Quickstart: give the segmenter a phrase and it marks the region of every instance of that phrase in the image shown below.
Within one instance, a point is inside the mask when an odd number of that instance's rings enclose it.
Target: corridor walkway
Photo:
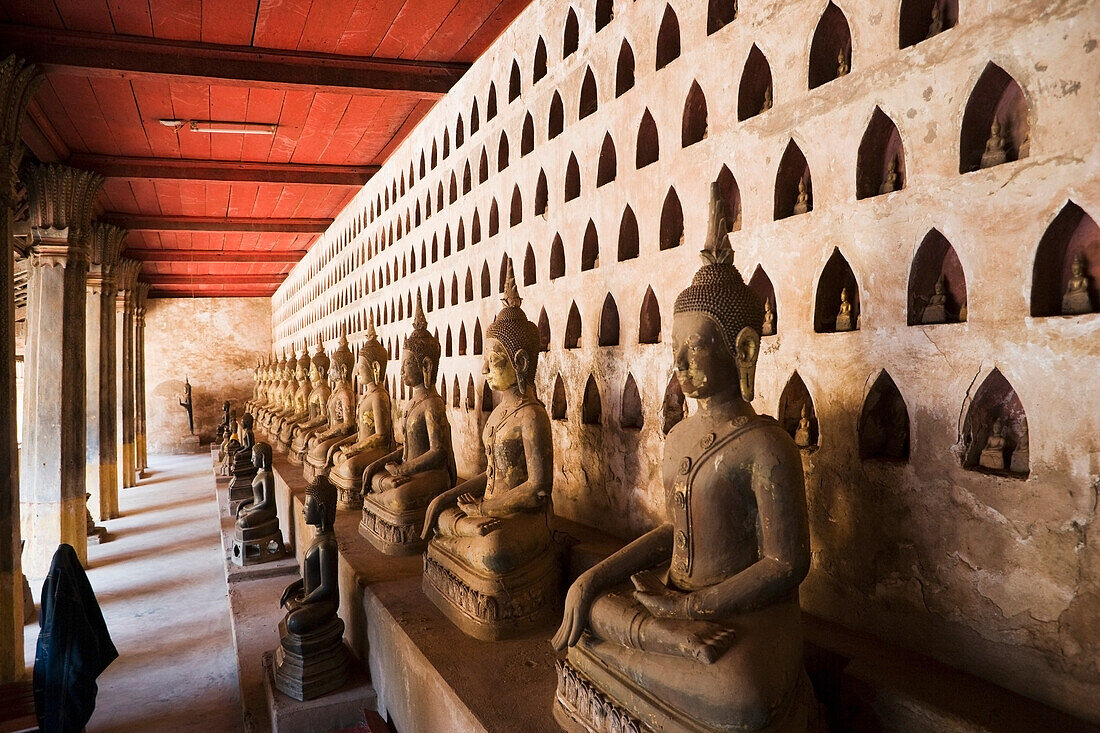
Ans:
[[[217,733],[241,730],[241,711],[236,666],[209,453],[183,456],[151,456],[148,475],[134,488],[120,490],[121,517],[104,523],[112,538],[107,544],[89,546],[89,578],[120,656],[100,678],[97,707],[87,729],[91,733],[123,731],[157,731]],[[27,662],[32,665],[38,626],[27,626]],[[42,580],[30,580],[37,600]]]

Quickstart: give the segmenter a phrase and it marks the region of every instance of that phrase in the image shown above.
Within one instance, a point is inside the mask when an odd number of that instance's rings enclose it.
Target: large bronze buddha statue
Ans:
[[[297,385],[292,395],[294,410],[277,423],[272,431],[272,436],[282,450],[286,452],[292,438],[293,428],[298,422],[309,418],[309,398],[312,388],[310,377],[310,371],[311,361],[307,350],[303,348],[296,361],[294,374]]]
[[[541,342],[537,326],[525,317],[509,260],[502,309],[486,332],[486,352],[483,373],[490,388],[502,396],[488,418],[482,434],[487,460],[486,471],[435,499],[426,514],[424,535],[431,538],[425,559],[424,589],[429,598],[464,632],[479,639],[496,640],[522,635],[557,615],[560,607],[560,562],[551,539],[549,524],[553,478],[553,449],[550,418],[535,393],[535,377]]]
[[[435,386],[441,348],[438,339],[428,331],[421,300],[418,294],[412,330],[405,343],[400,379],[412,391],[403,416],[404,446],[371,462],[363,474],[363,512],[359,530],[379,551],[392,555],[418,554],[426,543],[421,537],[425,510],[433,499],[454,485],[457,476],[446,407]]]
[[[356,510],[362,507],[363,473],[371,463],[391,453],[395,446],[392,422],[392,406],[390,397],[384,387],[388,354],[385,348],[378,340],[372,315],[368,327],[367,340],[359,352],[355,373],[366,389],[359,401],[356,412],[358,430],[352,442],[346,443],[335,451],[329,477],[338,490],[338,508]]]
[[[319,338],[312,358],[309,375],[311,384],[311,389],[308,399],[309,410],[308,417],[295,424],[292,429],[288,458],[292,464],[302,465],[308,440],[312,435],[325,429],[328,422],[327,405],[331,392],[327,379],[329,373],[330,361]]]
[[[790,436],[771,418],[757,415],[750,405],[764,309],[760,297],[746,285],[733,265],[721,199],[712,185],[710,232],[701,269],[675,302],[672,335],[674,367],[684,394],[698,400],[698,411],[682,420],[667,436],[662,464],[668,521],[580,575],[567,592],[563,623],[551,643],[569,651],[560,665],[554,717],[568,730],[755,731],[804,731],[812,693],[804,670],[798,587],[811,563],[802,460]]]
[[[341,331],[337,347],[332,356],[330,373],[334,383],[326,408],[328,416],[328,427],[310,437],[307,443],[304,465],[304,474],[307,481],[311,481],[318,474],[327,473],[333,454],[345,439],[354,434],[356,427],[355,395],[351,382],[354,360],[345,334]]]

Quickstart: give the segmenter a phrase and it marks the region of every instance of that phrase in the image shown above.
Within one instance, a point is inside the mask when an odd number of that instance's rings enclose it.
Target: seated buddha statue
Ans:
[[[684,394],[697,400],[698,410],[675,426],[666,438],[662,466],[667,521],[580,575],[567,592],[563,622],[551,643],[568,656],[560,665],[554,716],[566,730],[804,731],[813,693],[803,667],[803,648],[798,588],[811,563],[802,459],[792,439],[774,419],[754,413],[751,403],[763,316],[763,299],[745,284],[733,264],[720,197],[712,185],[710,231],[701,269],[675,301],[672,334],[673,364]]]
[[[377,337],[372,316],[369,322],[366,342],[359,351],[355,372],[361,384],[365,384],[365,393],[359,400],[356,411],[357,430],[353,442],[346,443],[335,451],[329,476],[338,493],[338,507],[342,509],[359,510],[362,506],[363,473],[371,463],[391,453],[394,449],[391,400],[384,387],[388,353]]]
[[[941,276],[934,285],[934,292],[929,298],[926,306],[923,311],[921,321],[924,324],[935,324],[944,323],[948,320],[947,305],[947,296],[944,278]]]
[[[280,599],[280,606],[289,609],[279,626],[280,646],[276,651],[274,676],[276,688],[297,700],[312,699],[342,687],[348,676],[349,656],[342,640],[344,624],[337,614],[339,608],[338,547],[334,532],[336,513],[336,491],[323,474],[315,478],[306,489],[306,497],[302,512],[306,523],[315,527],[315,536],[302,559],[302,577],[287,586]]]
[[[418,295],[412,329],[405,343],[400,378],[411,394],[402,417],[404,446],[383,455],[367,466],[362,475],[363,509],[359,532],[381,552],[391,555],[419,554],[426,545],[421,536],[425,510],[433,499],[454,485],[457,474],[452,446],[450,426],[445,405],[435,386],[441,349],[439,340],[428,331],[421,300]]]
[[[268,431],[272,435],[276,435],[281,428],[284,421],[296,412],[295,395],[298,389],[298,382],[296,377],[297,365],[297,358],[292,350],[289,357],[285,360],[281,377],[281,389],[279,407],[271,412]]]
[[[275,494],[271,446],[265,442],[256,442],[252,449],[251,461],[256,471],[252,484],[253,497],[237,506],[233,544],[232,561],[238,565],[247,565],[279,559],[284,556],[285,550],[279,523]]]
[[[484,640],[497,640],[525,634],[557,615],[560,605],[560,565],[549,527],[553,478],[553,447],[550,418],[535,393],[536,366],[541,344],[538,329],[524,314],[509,259],[502,309],[486,332],[486,352],[483,371],[488,386],[501,397],[486,421],[482,434],[487,460],[486,471],[437,498],[427,510],[424,535],[431,538],[427,549],[423,587],[429,598],[465,633]]]
[[[288,447],[292,436],[293,426],[299,422],[309,417],[309,396],[312,390],[309,374],[311,361],[307,351],[303,349],[298,355],[294,374],[297,386],[293,392],[292,399],[294,407],[293,411],[278,422],[272,432],[272,436],[284,452]]]
[[[1062,299],[1061,313],[1065,315],[1075,315],[1093,313],[1093,307],[1088,290],[1089,282],[1086,272],[1086,264],[1083,254],[1078,253],[1073,260],[1071,267],[1072,275],[1067,284],[1067,288]]]
[[[251,493],[252,481],[255,475],[256,469],[252,462],[252,450],[255,443],[252,415],[245,413],[242,417],[237,435],[239,443],[239,447],[230,459],[231,469],[230,473],[231,479],[228,487],[229,491],[230,514],[235,515],[238,502],[249,497]]]
[[[325,429],[328,423],[327,405],[331,392],[327,379],[330,368],[330,359],[325,353],[319,338],[311,362],[309,376],[311,384],[311,389],[308,399],[309,412],[308,417],[294,424],[291,431],[290,447],[288,454],[289,461],[296,465],[302,465],[308,440],[312,435]]]
[[[994,421],[986,443],[979,456],[979,466],[998,471],[1005,469],[1005,455],[1006,441],[1004,422],[999,418]]]
[[[331,358],[330,374],[334,383],[326,407],[328,422],[326,429],[313,434],[307,441],[304,473],[307,481],[311,481],[315,475],[326,472],[330,466],[333,454],[348,437],[354,435],[356,427],[356,400],[351,381],[354,364],[354,358],[349,348],[345,333],[341,332],[337,346]]]
[[[285,351],[283,356],[274,360],[268,372],[268,379],[267,400],[254,417],[258,419],[260,425],[265,428],[268,424],[271,414],[282,406],[282,375],[285,362]]]
[[[990,130],[980,162],[980,168],[989,168],[1004,163],[1008,160],[1008,151],[1004,134],[1000,121],[995,117],[992,122]]]

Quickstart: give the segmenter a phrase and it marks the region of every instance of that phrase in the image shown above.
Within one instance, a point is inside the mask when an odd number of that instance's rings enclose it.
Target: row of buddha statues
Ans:
[[[545,632],[564,657],[559,663],[553,715],[567,731],[706,730],[804,731],[814,698],[804,668],[798,589],[810,566],[809,535],[802,461],[796,442],[773,418],[756,414],[750,405],[765,314],[764,300],[745,283],[733,263],[727,208],[714,185],[703,265],[675,301],[671,346],[682,393],[698,400],[699,409],[679,422],[667,436],[662,464],[666,517],[662,524],[580,574],[562,595],[564,552],[551,529],[554,450],[549,415],[534,391],[540,346],[538,327],[526,317],[509,262],[501,310],[487,331],[483,377],[500,397],[482,428],[486,470],[464,481],[457,476],[446,405],[435,388],[441,348],[430,332],[419,300],[401,363],[401,381],[411,393],[401,414],[403,445],[396,445],[385,379],[387,355],[372,328],[355,364],[344,335],[330,358],[321,350],[260,376],[248,412],[274,445],[302,468],[308,481],[304,517],[319,529],[304,561],[303,579],[287,587],[281,601],[291,609],[281,624],[276,674],[300,681],[315,649],[331,649],[337,627],[336,544],[331,530],[338,508],[360,510],[359,532],[383,555],[424,554],[423,591],[451,622],[468,635],[487,641]],[[271,451],[262,441],[251,448],[258,482],[269,482]],[[268,522],[264,488],[238,523]],[[355,376],[367,389],[357,400],[351,381]]]

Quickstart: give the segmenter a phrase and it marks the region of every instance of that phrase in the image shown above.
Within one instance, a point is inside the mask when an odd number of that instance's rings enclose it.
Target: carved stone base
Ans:
[[[421,539],[425,508],[417,509],[401,512],[394,512],[380,505],[368,495],[362,499],[362,517],[359,527],[359,534],[368,540],[381,553],[392,556],[408,556],[422,553],[427,546],[427,541]]]
[[[553,712],[555,719],[564,730],[573,733],[648,733],[652,729],[635,719],[624,709],[613,702],[592,683],[567,662],[559,660],[556,664],[558,682],[556,692]]]
[[[335,617],[328,624],[304,636],[291,633],[286,627],[285,619],[280,624],[280,646],[275,653],[275,685],[282,693],[301,701],[316,698],[340,688],[347,681],[349,670],[349,654],[343,642],[344,623],[339,617]]]
[[[254,565],[281,559],[287,554],[283,541],[281,532],[276,521],[273,528],[264,526],[264,534],[258,534],[254,531],[248,530],[242,531],[239,527],[235,529],[233,541],[232,560],[238,566]]]
[[[461,630],[472,637],[487,641],[494,641],[523,636],[543,626],[552,618],[558,618],[560,610],[560,570],[557,554],[549,550],[537,556],[525,566],[504,575],[488,575],[470,568],[467,564],[434,543],[429,543],[424,562],[423,589],[428,598]]]
[[[336,507],[340,510],[359,510],[363,507],[362,486],[362,478],[350,478],[334,469],[329,474],[329,480],[337,489],[338,502]]]

